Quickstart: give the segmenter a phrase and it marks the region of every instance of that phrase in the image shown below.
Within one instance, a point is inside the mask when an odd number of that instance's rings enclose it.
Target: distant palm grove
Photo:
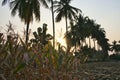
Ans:
[[[84,70],[82,66],[84,64],[90,62],[103,61],[120,60],[120,41],[115,41],[114,40],[112,44],[109,43],[109,39],[106,37],[106,33],[104,29],[101,25],[97,23],[92,19],[87,16],[83,16],[83,14],[82,10],[71,5],[72,1],[73,0],[3,0],[1,5],[4,5],[9,4],[10,6],[11,15],[13,16],[17,15],[26,26],[26,29],[24,33],[24,37],[22,37],[14,31],[13,25],[10,21],[7,27],[6,34],[5,34],[1,32],[0,35],[0,80],[100,80],[96,78],[91,78],[91,76],[83,71]],[[40,7],[43,6],[46,8],[51,10],[52,17],[53,33],[52,35],[48,33],[47,32],[49,25],[44,23],[43,26],[37,28],[37,30],[33,32],[33,37],[29,38],[30,31],[29,26],[30,24],[34,19],[40,22]],[[66,31],[64,35],[64,38],[66,42],[66,47],[60,43],[56,42],[55,32],[55,28],[58,28],[55,25],[56,22],[60,22],[63,19],[65,19],[65,27]],[[113,52],[113,54],[109,56],[109,52]],[[104,79],[99,79],[102,80]]]

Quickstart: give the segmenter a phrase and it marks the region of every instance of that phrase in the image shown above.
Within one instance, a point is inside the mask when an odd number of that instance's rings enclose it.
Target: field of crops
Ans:
[[[82,65],[82,77],[84,77],[80,79],[87,80],[120,80],[120,62],[89,62],[91,63],[86,63]]]

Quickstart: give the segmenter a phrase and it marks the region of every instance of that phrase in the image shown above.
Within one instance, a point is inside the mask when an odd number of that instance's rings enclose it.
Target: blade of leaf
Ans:
[[[21,63],[21,64],[17,66],[13,72],[13,74],[15,74],[26,66],[26,63]]]

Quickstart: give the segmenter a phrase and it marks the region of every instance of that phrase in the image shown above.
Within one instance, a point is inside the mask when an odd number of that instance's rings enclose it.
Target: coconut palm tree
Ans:
[[[57,13],[56,20],[56,22],[60,22],[63,17],[65,17],[66,25],[66,33],[68,30],[68,23],[67,19],[72,20],[76,19],[77,18],[77,14],[81,12],[81,10],[70,5],[70,4],[72,0],[61,0],[59,1],[55,1],[54,4],[55,4],[54,7],[56,8],[55,12]]]
[[[33,32],[34,38],[33,37],[30,41],[33,43],[38,44],[42,44],[40,45],[45,46],[47,43],[48,45],[48,43],[53,37],[49,34],[47,34],[47,24],[44,23],[42,28],[40,27],[37,28],[37,31]]]
[[[18,11],[18,16],[20,17],[21,21],[22,21],[27,25],[26,30],[26,41],[24,42],[28,43],[29,38],[28,33],[30,22],[34,21],[33,20],[33,17],[35,17],[37,21],[40,21],[40,3],[42,3],[47,9],[48,6],[45,0],[3,0],[2,6],[3,5],[5,4],[9,1],[11,12],[12,16],[15,16]]]
[[[78,31],[79,29],[79,33],[82,35],[79,35],[80,38],[82,42],[84,42],[87,47],[86,38],[90,36],[90,32],[91,28],[89,24],[88,26],[88,19],[90,18],[86,17],[85,17],[81,15],[79,15],[77,24],[79,28]]]
[[[86,31],[88,35],[87,36],[89,40],[89,48],[91,48],[91,44],[92,32],[94,31],[95,21],[89,18],[88,17],[86,22],[87,30],[88,31]]]
[[[101,47],[104,52],[105,59],[108,55],[109,45],[108,41],[110,41],[106,38],[105,31],[103,28],[99,28],[102,27],[98,24],[94,22],[96,21],[90,19],[87,17],[79,16],[76,24],[72,27],[71,28],[69,32],[68,30],[69,37],[68,37],[70,42],[72,42],[74,47],[75,46],[76,46],[77,43],[79,43],[83,42],[86,38],[87,37],[91,37],[89,38],[94,40],[94,48],[96,48],[95,43],[97,39],[97,42]],[[81,45],[82,44],[78,45],[81,46]]]
[[[118,53],[120,52],[120,45],[118,40],[118,44],[117,41],[114,40],[112,43],[111,47],[111,51],[115,51],[113,52]]]
[[[52,17],[53,29],[53,46],[55,49],[55,28],[54,15],[54,8],[53,10],[54,6],[54,1],[53,0],[49,0],[51,1],[51,7]]]
[[[86,23],[85,25],[87,17],[84,17],[81,15],[80,14],[77,20],[77,22],[74,26],[73,23],[69,26],[72,28],[66,33],[66,38],[68,39],[69,43],[68,42],[69,46],[71,42],[71,46],[76,48],[74,49],[76,50],[79,46],[79,49],[81,45],[84,41],[86,45],[86,36],[88,35],[86,29],[87,31]]]
[[[99,46],[100,44],[101,49],[102,47],[103,55],[103,60],[107,59],[108,55],[108,50],[110,50],[109,46],[111,45],[107,42],[110,40],[106,38],[105,30],[102,28],[98,28],[100,29],[96,31],[98,31],[97,34],[96,39]]]
[[[96,39],[100,34],[99,33],[99,31],[100,25],[93,23],[95,24],[91,27],[93,27],[92,30],[91,34],[93,41],[94,45],[94,49],[96,49],[96,43],[95,45]]]

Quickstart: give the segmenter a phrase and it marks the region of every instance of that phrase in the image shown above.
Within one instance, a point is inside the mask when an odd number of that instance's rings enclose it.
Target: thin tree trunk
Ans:
[[[98,43],[97,46],[98,51],[100,51],[100,47]]]
[[[67,16],[67,11],[65,16],[66,26],[66,34],[68,31],[68,27]]]
[[[80,46],[83,47],[83,42],[82,40]]]
[[[91,47],[91,40],[90,39],[91,39],[89,35],[89,47],[90,49]]]
[[[87,46],[86,37],[84,40],[85,44],[85,46]]]
[[[94,47],[95,51],[96,50],[95,39],[93,39]]]
[[[67,10],[65,15],[66,27],[66,35],[68,33],[67,24],[68,23],[67,20]],[[67,45],[67,50],[69,50],[68,43]],[[67,52],[68,54],[68,51]]]
[[[75,42],[75,52],[77,52],[77,46]]]
[[[28,37],[29,31],[29,22],[27,22],[26,33],[26,41],[25,41],[27,45],[29,39],[29,35]]]
[[[52,16],[53,28],[53,46],[55,49],[55,28],[54,17],[53,4],[53,0],[51,0],[52,10]]]

